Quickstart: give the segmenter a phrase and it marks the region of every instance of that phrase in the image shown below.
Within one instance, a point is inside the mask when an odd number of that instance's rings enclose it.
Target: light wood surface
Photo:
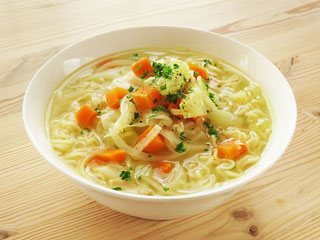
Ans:
[[[97,0],[1,0],[0,5],[0,209],[0,239],[85,239],[216,239],[220,240],[265,239],[289,240],[306,239],[320,239],[320,45],[320,1],[302,0],[229,0],[225,1],[197,0],[134,1],[126,0],[111,1]],[[21,111],[24,92],[35,71],[50,57],[68,44],[108,30],[124,27],[155,24],[176,25],[198,27],[230,36],[258,50],[278,66],[287,78],[295,94],[298,107],[298,120],[295,135],[288,149],[281,159],[268,171],[259,178],[247,185],[238,193],[220,207],[199,215],[187,218],[168,221],[150,221],[124,215],[102,206],[86,196],[64,176],[53,169],[37,152],[30,142],[24,130]]]

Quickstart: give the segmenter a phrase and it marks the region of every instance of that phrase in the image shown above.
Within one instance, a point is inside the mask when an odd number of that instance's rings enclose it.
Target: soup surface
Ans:
[[[64,161],[83,177],[114,190],[146,195],[179,195],[197,192],[212,188],[243,175],[248,168],[258,162],[271,134],[272,124],[269,106],[263,91],[260,86],[228,63],[203,53],[193,52],[186,49],[135,49],[117,53],[92,61],[78,69],[64,79],[51,96],[48,106],[46,120],[47,133],[53,148]]]

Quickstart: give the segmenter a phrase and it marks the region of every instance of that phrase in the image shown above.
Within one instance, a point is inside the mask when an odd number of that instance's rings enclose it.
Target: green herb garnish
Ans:
[[[89,132],[91,132],[91,129],[87,128],[82,129],[85,130]]]
[[[94,110],[99,114],[97,115],[101,115],[101,111],[97,108]]]
[[[131,85],[128,90],[130,92],[132,92],[134,89],[133,85],[132,87]]]
[[[138,53],[134,53],[133,55],[133,59],[137,60],[139,55]]]
[[[155,114],[151,115],[147,118],[150,119],[158,116]]]
[[[164,187],[163,189],[164,191],[168,191],[170,189],[168,187]]]
[[[139,64],[139,65],[136,70],[139,71],[140,71],[140,70],[142,66],[142,64]]]
[[[161,91],[166,90],[167,86],[166,88],[166,84],[165,84],[161,86],[160,89]]]
[[[143,79],[148,75],[149,71],[147,70],[144,74],[139,77],[142,79]]]
[[[166,97],[166,98],[168,102],[177,103],[177,102],[179,99],[180,98],[186,98],[186,96],[181,89],[176,92],[177,93],[171,94],[169,93]]]
[[[138,180],[141,180],[142,178],[141,174],[138,178]]]
[[[119,176],[122,180],[127,181],[132,181],[131,175],[130,171],[121,171],[120,175]]]
[[[134,112],[134,120],[133,118],[132,122],[129,123],[129,125],[133,125],[139,117],[141,115],[137,112]]]
[[[203,123],[205,124],[205,125],[208,129],[208,134],[210,135],[214,135],[218,141],[220,138],[219,134],[218,132],[214,126],[210,124],[211,123],[207,121]]]
[[[179,67],[179,65],[177,64],[173,64],[174,68],[174,69],[178,69]]]
[[[123,189],[122,188],[118,186],[111,189],[118,191]]]
[[[158,98],[157,98],[152,102],[155,103],[158,101]]]
[[[188,93],[192,93],[193,91],[193,89],[191,88],[189,88],[187,89]]]
[[[197,78],[197,76],[200,74],[198,72],[194,71],[193,75]]]
[[[170,113],[166,108],[160,105],[156,106],[158,107],[152,108],[152,112],[155,113],[155,114],[161,112],[159,111],[164,111],[168,113]]]
[[[178,93],[172,94],[169,93],[166,97],[167,101],[173,103],[177,103],[177,102],[179,98],[179,94]]]
[[[83,136],[84,136],[84,132],[82,131],[80,131],[80,135]]]
[[[205,59],[203,65],[205,68],[208,64],[212,64],[212,62],[210,60],[206,59],[206,61]]]
[[[176,146],[175,151],[179,153],[182,153],[186,151],[186,149],[184,147],[184,142],[182,142],[177,145]]]
[[[184,137],[184,132],[181,132],[180,134],[180,138],[183,142],[184,141],[186,140],[191,141],[191,139],[186,137],[185,135]]]
[[[204,79],[201,79],[207,91],[208,91],[208,85]]]
[[[164,78],[171,79],[172,77],[172,69],[171,67],[166,65],[167,64],[162,64],[157,62],[153,62],[152,65],[155,75],[156,78],[162,77]]]
[[[153,156],[150,154],[147,156],[150,158]]]
[[[214,94],[209,92],[209,97],[213,103],[217,106],[218,106],[216,102],[215,103]]]

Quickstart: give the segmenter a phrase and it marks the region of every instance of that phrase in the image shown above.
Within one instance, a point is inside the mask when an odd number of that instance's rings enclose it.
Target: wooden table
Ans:
[[[124,0],[113,1],[95,0],[32,0],[1,0],[0,5],[0,204],[0,239],[96,239],[216,239],[220,240],[263,239],[291,240],[304,239],[320,239],[320,91],[320,1],[302,0],[231,0],[227,1],[195,0],[136,1]],[[65,177],[53,169],[37,152],[26,135],[23,124],[21,110],[25,90],[34,73],[48,58],[67,45],[96,34],[109,30],[124,27],[155,24],[191,26],[221,33],[239,40],[259,51],[276,64],[288,79],[296,97],[298,108],[298,120],[295,135],[288,149],[281,159],[268,171],[259,178],[246,186],[241,191],[220,207],[199,215],[187,218],[168,221],[150,221],[124,215],[100,205],[85,195]]]

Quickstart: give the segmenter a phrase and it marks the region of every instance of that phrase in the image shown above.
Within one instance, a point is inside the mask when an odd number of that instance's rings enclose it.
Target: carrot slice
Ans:
[[[163,149],[165,146],[164,138],[159,133],[144,149],[145,152],[152,153],[156,153]],[[148,127],[139,137],[139,139],[140,141],[148,135],[148,134],[152,129],[152,127]]]
[[[153,74],[153,68],[148,58],[146,57],[145,57],[141,59],[140,60],[133,64],[131,68],[135,75],[138,77],[145,79],[149,77]]]
[[[162,169],[160,170],[165,173],[170,173],[173,168],[173,164],[172,164],[168,162],[157,162],[156,164],[156,168]]]
[[[189,119],[191,120],[195,123],[200,122],[204,123],[205,121],[205,117],[201,116],[197,117],[193,117]]]
[[[161,97],[160,93],[159,92],[156,88],[148,86],[143,86],[131,95],[133,96],[132,97],[137,109],[140,111],[149,110],[155,107],[160,103]]]
[[[98,114],[97,112],[87,105],[85,104],[77,111],[76,116],[77,119],[80,124],[86,127],[94,127],[94,122]]]
[[[172,103],[172,102],[170,103],[167,109],[171,112],[171,109],[180,109],[179,104],[180,104],[182,99],[180,97],[176,103]],[[180,119],[184,117],[181,115],[173,115]]]
[[[246,143],[244,140],[232,139],[228,139],[221,143],[217,146],[218,153],[218,157],[220,158],[224,158],[231,159],[235,160],[242,155],[247,152],[247,148]]]
[[[121,163],[125,161],[126,157],[126,153],[124,150],[120,149],[109,149],[95,155],[91,158],[90,163],[89,163],[91,167],[103,165],[108,162]]]
[[[196,78],[198,75],[202,77],[202,78],[206,80],[207,78],[207,73],[206,69],[203,68],[198,66],[197,65],[192,63],[188,63],[189,67],[189,69],[194,71],[195,73]]]
[[[120,101],[124,96],[128,94],[128,91],[129,90],[117,87],[106,93],[106,102],[109,107],[114,109],[118,109],[120,106]]]

